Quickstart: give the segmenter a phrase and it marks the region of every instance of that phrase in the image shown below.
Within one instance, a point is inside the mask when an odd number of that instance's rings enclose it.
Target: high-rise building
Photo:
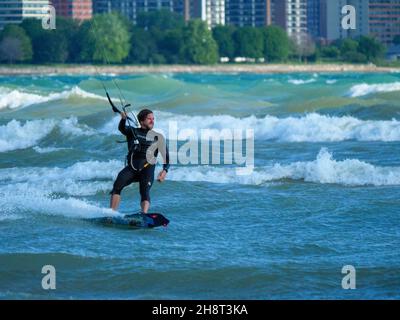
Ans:
[[[308,35],[307,22],[307,0],[276,0],[274,4],[275,23],[285,29],[289,37],[291,37],[295,42],[299,44],[303,42]]]
[[[91,19],[92,15],[92,0],[51,0],[52,5],[56,8],[56,15],[70,18],[78,20],[82,20]]]
[[[23,19],[28,18],[33,18],[42,19],[48,16],[48,11],[44,8],[47,8],[49,4],[49,0],[0,0],[0,29],[3,29],[6,24],[13,23],[21,23]]]
[[[225,23],[225,0],[202,0],[202,20],[206,22],[209,28],[211,28],[217,25],[224,25]]]
[[[226,24],[230,25],[241,26],[239,27],[245,26],[262,27],[271,24],[271,0],[225,0],[225,18]]]
[[[204,14],[203,9],[203,1],[201,0],[187,0],[187,2],[185,3],[188,13],[189,13],[187,17],[186,16],[186,21],[190,19],[196,19],[194,18],[201,19]]]
[[[225,25],[225,6],[226,0],[188,0],[184,2],[184,11],[188,13],[184,15],[186,20],[193,19],[200,19],[206,22],[209,28],[211,28],[217,25]]]
[[[321,0],[321,36],[327,40],[330,41],[338,39],[352,38],[361,35],[369,35],[369,9],[368,4],[369,0]],[[355,8],[355,23],[356,21],[355,29],[345,29],[342,25],[342,21],[344,17],[342,10],[347,4]]]
[[[389,45],[393,43],[393,39],[396,35],[400,35],[400,0],[369,0],[369,30],[370,34],[375,36],[379,40],[383,43]]]
[[[135,23],[137,22],[137,17],[140,12],[147,12],[161,10],[166,10],[177,13],[183,16],[186,21],[190,19],[200,19],[206,22],[209,28],[211,28],[219,24],[225,24],[225,0],[93,0],[93,13],[109,13],[114,11],[122,14]]]
[[[135,23],[136,23],[138,14],[141,12],[147,12],[161,10],[166,10],[180,14],[187,18],[188,18],[189,13],[185,6],[190,0],[93,0],[93,13],[106,13],[117,12],[122,14]]]
[[[276,20],[275,6],[275,2],[279,0],[269,0],[270,14],[270,16],[268,17],[270,20],[270,24],[277,25]]]
[[[321,0],[307,0],[307,27],[308,33],[312,38],[317,39],[321,37]]]

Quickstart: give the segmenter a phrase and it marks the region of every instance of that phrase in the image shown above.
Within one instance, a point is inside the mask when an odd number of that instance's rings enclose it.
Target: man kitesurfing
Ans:
[[[154,116],[152,111],[148,109],[143,109],[138,113],[137,118],[141,128],[135,128],[130,126],[126,127],[127,113],[121,112],[121,119],[118,128],[121,133],[126,136],[128,145],[127,166],[120,171],[114,183],[111,193],[110,206],[113,210],[117,210],[120,202],[122,189],[134,182],[139,182],[139,188],[141,199],[141,207],[142,213],[147,213],[150,206],[150,190],[154,180],[155,161],[160,147],[165,147],[160,151],[164,159],[163,168],[159,174],[157,179],[160,183],[164,181],[169,168],[169,153],[163,139],[159,140],[160,135],[152,131],[154,124]]]
[[[120,114],[121,118],[118,128],[121,133],[126,136],[126,140],[128,145],[127,165],[119,173],[115,181],[111,193],[110,206],[113,210],[117,210],[121,199],[121,193],[122,189],[134,182],[139,182],[139,188],[141,199],[141,207],[142,213],[147,214],[150,206],[150,190],[154,181],[154,177],[155,165],[158,153],[161,153],[163,160],[163,169],[159,174],[157,179],[160,183],[164,181],[169,168],[169,152],[164,137],[160,134],[153,131],[154,123],[154,115],[152,111],[148,109],[144,109],[139,112],[137,117],[133,116],[136,124],[141,126],[134,127],[130,124],[131,118],[127,116],[125,109],[128,105],[123,108],[125,112],[121,112],[113,103],[107,91],[106,94],[113,111]],[[128,120],[128,126],[125,125]]]

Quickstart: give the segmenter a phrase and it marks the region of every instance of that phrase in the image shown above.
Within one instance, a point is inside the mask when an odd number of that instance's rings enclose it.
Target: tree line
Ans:
[[[245,57],[251,61],[266,62],[321,61],[337,61],[361,63],[378,61],[384,57],[385,47],[373,37],[363,36],[353,39],[338,40],[328,45],[316,44],[308,35],[300,46],[290,38],[282,28],[273,25],[261,28],[248,27],[218,26],[209,31],[205,22],[198,20],[184,21],[181,15],[165,11],[140,13],[135,26],[126,18],[116,13],[96,15],[90,20],[80,23],[74,20],[58,17],[56,30],[43,30],[40,20],[27,19],[18,25],[14,24],[6,25],[0,35],[0,62],[41,64],[52,63],[67,63],[158,64],[214,64],[219,62],[221,57],[227,57],[232,61],[237,57]]]

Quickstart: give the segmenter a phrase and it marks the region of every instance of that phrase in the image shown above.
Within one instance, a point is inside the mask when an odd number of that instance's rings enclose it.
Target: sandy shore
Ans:
[[[92,65],[75,65],[53,66],[10,66],[0,65],[0,75],[30,75],[53,74],[94,74],[98,73],[103,74],[130,74],[153,73],[257,73],[261,74],[266,73],[282,73],[305,72],[325,72],[329,73],[346,72],[400,72],[400,68],[378,67],[372,64],[365,65],[343,64],[308,64],[300,65],[278,64],[267,64],[263,65],[215,65],[211,66],[183,65],[169,65],[139,66],[135,65],[113,66],[103,66],[95,67]]]

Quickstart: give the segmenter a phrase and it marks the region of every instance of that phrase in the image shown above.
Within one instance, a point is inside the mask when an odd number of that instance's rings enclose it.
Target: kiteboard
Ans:
[[[170,221],[164,216],[160,213],[149,213],[145,214],[141,213],[136,213],[132,214],[127,214],[123,216],[111,216],[88,219],[93,222],[108,226],[112,226],[126,228],[132,228],[136,229],[141,228],[147,228],[166,227]]]

